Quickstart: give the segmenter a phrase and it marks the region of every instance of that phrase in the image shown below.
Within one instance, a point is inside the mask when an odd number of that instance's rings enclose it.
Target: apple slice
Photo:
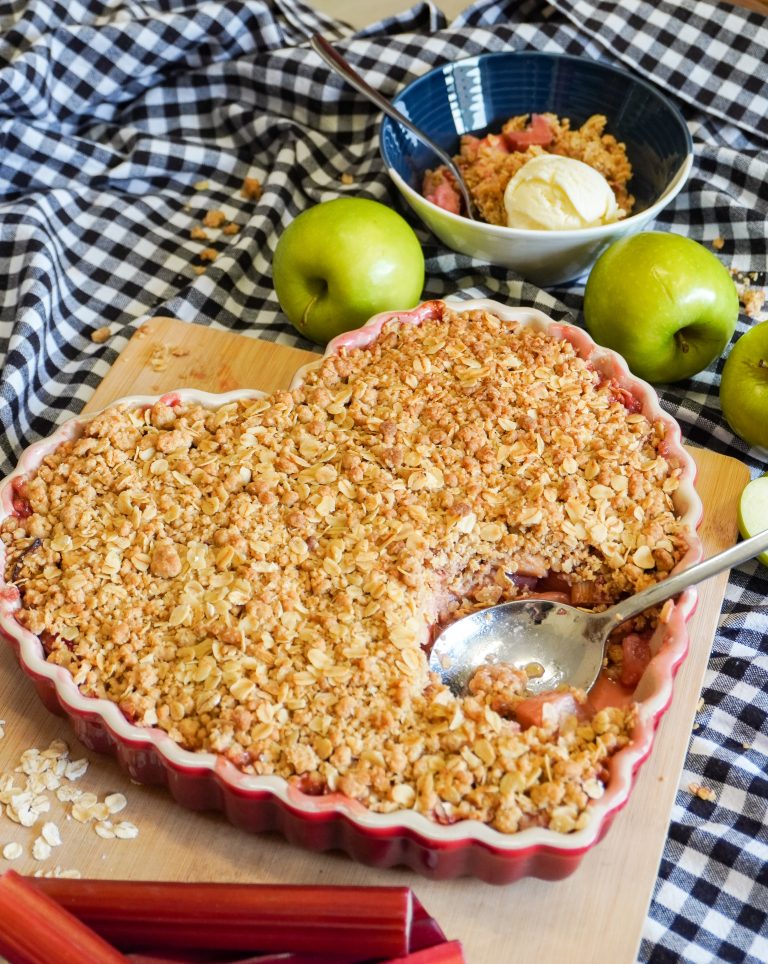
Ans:
[[[738,521],[739,531],[744,538],[756,535],[768,528],[768,475],[753,479],[744,489],[741,495],[739,504]],[[757,557],[763,565],[768,566],[768,550]]]

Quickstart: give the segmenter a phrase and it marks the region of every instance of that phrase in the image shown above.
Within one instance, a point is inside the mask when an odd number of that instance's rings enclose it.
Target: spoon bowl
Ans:
[[[590,612],[556,601],[532,598],[508,602],[473,613],[451,624],[438,635],[430,651],[429,666],[455,694],[462,695],[475,672],[483,665],[506,664],[528,672],[527,691],[536,694],[567,686],[589,691],[603,666],[605,645],[610,633],[624,622],[689,587],[757,556],[768,548],[768,529],[751,538],[669,577],[601,612]]]
[[[550,600],[532,598],[503,604],[473,613],[448,626],[435,642],[430,655],[430,669],[440,674],[444,683],[456,694],[463,693],[476,670],[483,664],[509,664],[528,672],[527,690],[532,693],[548,692],[562,685],[588,689],[597,677],[602,663],[606,621],[600,618],[601,614],[588,614],[572,606]]]

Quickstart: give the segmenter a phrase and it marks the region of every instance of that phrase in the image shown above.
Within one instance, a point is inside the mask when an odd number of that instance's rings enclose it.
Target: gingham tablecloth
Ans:
[[[723,238],[719,257],[757,287],[766,283],[768,215],[768,26],[760,14],[709,2],[478,1],[451,24],[428,2],[356,33],[297,2],[230,0],[5,0],[0,9],[0,475],[11,469],[20,449],[84,405],[139,324],[158,313],[296,345],[302,344],[278,308],[271,281],[271,256],[281,229],[309,204],[346,194],[381,199],[407,213],[387,179],[377,149],[377,111],[334,77],[305,43],[312,31],[323,30],[383,94],[390,95],[437,63],[467,55],[510,48],[561,51],[619,64],[653,81],[682,108],[694,138],[696,159],[688,186],[655,224],[706,243]],[[768,961],[768,619],[766,570],[753,562],[732,573],[713,652],[641,949],[642,961]],[[555,316],[579,321],[583,289],[576,284],[544,293],[503,270],[450,253],[414,221],[427,257],[426,297],[461,292],[535,305]],[[728,430],[717,403],[722,360],[689,382],[660,389],[663,404],[680,422],[688,440],[746,460],[756,475],[766,463]],[[206,242],[190,238],[190,231],[211,208],[242,225],[241,233]],[[258,202],[239,193],[245,177],[257,177],[265,188]],[[695,782],[713,790],[714,800],[699,799],[686,789]],[[199,259],[206,244],[218,252],[214,262]],[[99,344],[90,336],[107,325],[110,337]],[[737,335],[758,321],[741,314]]]

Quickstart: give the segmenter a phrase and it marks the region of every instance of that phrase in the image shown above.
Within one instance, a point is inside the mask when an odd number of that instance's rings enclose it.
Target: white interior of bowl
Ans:
[[[306,796],[278,776],[249,776],[216,754],[185,751],[159,728],[142,728],[128,722],[114,702],[81,695],[69,671],[46,661],[40,639],[18,624],[13,613],[19,609],[18,595],[4,588],[4,546],[0,542],[0,628],[18,643],[21,662],[30,675],[50,680],[64,709],[75,717],[98,717],[114,737],[130,746],[153,747],[164,764],[179,772],[214,772],[224,788],[259,799],[269,793],[305,816],[335,813],[343,815],[362,828],[372,831],[406,830],[435,845],[475,841],[507,855],[541,846],[565,852],[580,851],[595,843],[607,815],[623,805],[630,792],[634,771],[651,750],[656,721],[671,700],[674,670],[687,651],[688,640],[685,624],[695,607],[695,591],[685,591],[675,608],[666,645],[651,663],[641,683],[644,694],[633,742],[611,760],[611,777],[603,797],[590,806],[592,818],[585,829],[566,835],[543,828],[531,828],[508,836],[481,822],[465,820],[444,827],[413,811],[403,810],[388,814],[373,813],[358,802],[337,794]],[[679,427],[661,408],[653,388],[631,375],[624,361],[613,352],[597,347],[585,332],[571,325],[556,322],[536,309],[506,306],[494,301],[447,299],[455,310],[486,309],[508,321],[516,321],[573,341],[578,352],[598,369],[610,372],[641,401],[647,417],[663,420],[668,427],[669,457],[683,468],[675,503],[690,534],[690,548],[678,568],[687,566],[701,557],[701,546],[695,531],[702,517],[702,505],[694,487],[695,464],[682,447]],[[44,457],[65,441],[78,436],[96,413],[68,420],[46,439],[34,444],[24,451],[15,472],[0,483],[0,521],[13,513],[12,484],[15,478],[26,477],[37,469]],[[360,329],[339,336],[329,344],[325,355],[371,343],[385,323],[395,318],[415,325],[434,315],[432,301],[409,312],[390,312],[375,316]],[[263,392],[247,390],[216,394],[190,389],[182,389],[162,395],[215,408],[239,398],[263,397]],[[159,400],[157,396],[132,396],[114,402],[132,407],[149,406]],[[291,387],[300,384],[311,364],[298,370]]]

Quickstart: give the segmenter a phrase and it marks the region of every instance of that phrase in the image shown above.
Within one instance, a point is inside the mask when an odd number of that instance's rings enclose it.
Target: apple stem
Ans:
[[[309,320],[309,314],[312,308],[318,299],[319,295],[314,295],[307,304],[302,315],[300,322],[300,326],[305,329],[308,324]]]
[[[690,346],[682,332],[678,331],[675,336],[677,342],[680,349],[683,353],[688,353]]]

